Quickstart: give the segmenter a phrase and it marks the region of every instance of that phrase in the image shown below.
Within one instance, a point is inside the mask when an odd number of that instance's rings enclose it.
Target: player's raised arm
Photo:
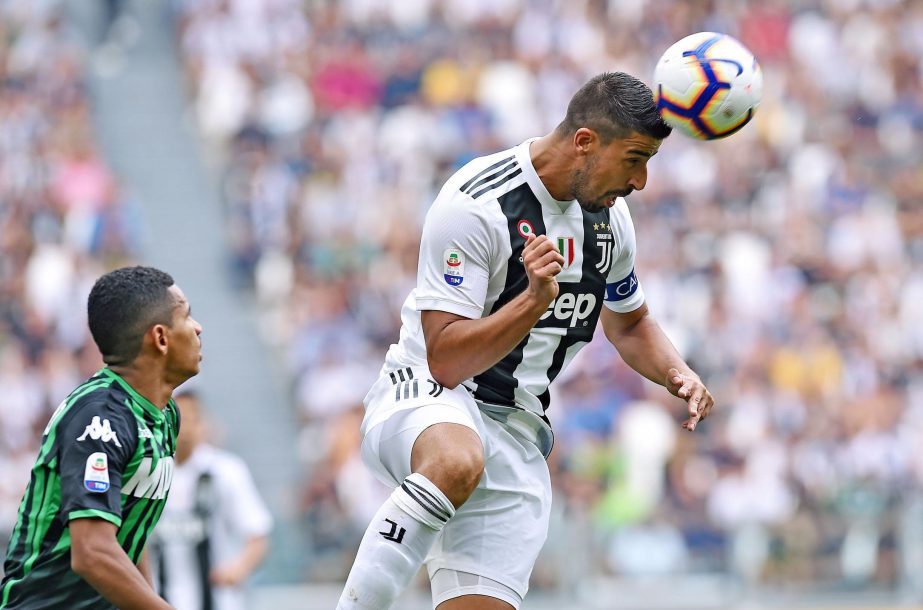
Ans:
[[[156,594],[150,585],[119,544],[116,537],[117,529],[116,525],[100,518],[83,518],[70,521],[69,526],[71,537],[71,568],[111,603],[122,610],[171,610],[171,606]]]
[[[670,393],[687,401],[689,417],[683,423],[684,429],[694,430],[698,422],[707,417],[714,403],[714,399],[699,377],[685,362],[657,323],[650,315],[646,303],[637,309],[627,313],[620,313],[608,308],[603,308],[601,320],[606,337],[614,345],[625,362],[643,376],[667,388]]]
[[[480,319],[469,319],[449,312],[430,310],[421,312],[421,321],[426,343],[428,365],[435,380],[447,387],[453,388],[463,381],[488,369],[512,351],[530,331],[557,295],[559,287],[555,277],[562,269],[565,260],[546,236],[529,235],[523,250],[523,265],[528,276],[528,287],[515,298],[492,314]]]

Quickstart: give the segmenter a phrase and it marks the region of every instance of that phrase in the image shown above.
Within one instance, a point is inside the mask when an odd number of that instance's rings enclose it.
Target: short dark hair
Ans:
[[[660,140],[664,139],[670,135],[672,128],[664,122],[656,106],[651,89],[644,83],[632,76],[622,72],[607,72],[595,76],[576,92],[569,103],[565,118],[557,128],[560,135],[571,134],[583,127],[591,129],[599,134],[603,144],[607,144],[614,138],[624,138],[635,132]]]
[[[170,325],[172,321],[172,311],[175,304],[174,297],[168,290],[175,282],[169,274],[151,267],[135,266],[116,269],[100,277],[95,283],[89,295],[87,308],[89,329],[107,365],[123,365],[132,362],[140,352],[143,334],[154,324]]]

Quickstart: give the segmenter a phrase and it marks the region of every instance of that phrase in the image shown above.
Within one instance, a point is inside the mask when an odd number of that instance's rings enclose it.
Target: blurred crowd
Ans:
[[[82,53],[65,27],[61,3],[0,1],[0,551],[5,549],[43,430],[53,409],[81,381],[103,365],[86,328],[86,299],[93,282],[103,271],[131,257],[139,235],[139,224],[106,163],[101,159],[94,140]]]
[[[726,141],[703,143],[674,134],[651,163],[648,187],[628,200],[637,230],[638,272],[654,314],[718,399],[714,415],[692,435],[679,431],[684,405],[627,369],[606,341],[595,341],[556,384],[550,414],[558,436],[550,461],[556,493],[556,524],[534,579],[536,586],[569,587],[586,574],[643,575],[727,571],[747,582],[904,586],[921,565],[920,483],[923,479],[923,155],[923,4],[909,0],[401,0],[176,0],[177,38],[200,131],[223,159],[223,193],[233,278],[260,299],[265,339],[286,354],[303,429],[299,453],[305,475],[301,509],[310,559],[306,578],[342,578],[362,530],[383,492],[365,474],[356,453],[362,398],[399,328],[398,307],[414,284],[421,220],[443,180],[468,160],[550,131],[562,117],[569,97],[588,77],[605,70],[625,70],[649,82],[657,57],[677,39],[700,30],[735,35],[754,52],[765,72],[765,97],[754,122]]]
[[[177,40],[197,125],[221,165],[231,278],[259,300],[263,337],[286,359],[302,427],[298,453],[304,475],[300,497],[307,579],[343,579],[366,522],[387,491],[372,480],[357,457],[361,401],[399,329],[398,307],[414,284],[421,222],[443,180],[468,160],[550,131],[562,117],[569,97],[588,77],[605,70],[624,70],[648,81],[660,52],[688,33],[706,30],[734,34],[755,53],[765,73],[765,98],[753,123],[726,141],[703,143],[673,135],[650,165],[649,186],[629,199],[638,237],[638,272],[652,311],[719,400],[714,415],[692,435],[679,430],[684,405],[628,369],[603,339],[588,346],[553,388],[555,523],[533,585],[565,590],[594,575],[646,576],[722,571],[753,583],[921,586],[923,542],[923,200],[923,4],[909,0],[410,0],[173,0]],[[142,235],[137,212],[96,150],[85,84],[83,54],[66,33],[58,2],[0,2],[0,540],[6,541],[41,431],[56,402],[102,363],[85,330],[85,296],[102,270],[131,258]]]

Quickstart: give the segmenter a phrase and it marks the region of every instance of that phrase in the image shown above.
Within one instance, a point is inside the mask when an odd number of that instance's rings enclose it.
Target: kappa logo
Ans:
[[[153,439],[153,434],[149,428],[138,426],[138,434],[139,438]]]
[[[76,439],[78,441],[83,441],[88,437],[93,440],[100,440],[105,443],[112,441],[117,447],[121,448],[122,446],[117,438],[115,431],[112,430],[108,419],[102,419],[98,416],[93,416],[90,424],[86,426],[85,430],[81,436]]]

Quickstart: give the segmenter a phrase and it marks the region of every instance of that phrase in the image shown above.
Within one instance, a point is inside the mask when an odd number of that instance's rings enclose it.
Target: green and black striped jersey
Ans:
[[[172,400],[161,410],[139,394],[114,372],[105,367],[72,392],[56,410],[44,432],[41,447],[20,507],[4,565],[5,576],[0,584],[0,609],[38,609],[98,610],[114,608],[101,595],[71,569],[69,521],[81,518],[100,518],[117,525],[117,540],[133,562],[138,562],[148,536],[161,515],[172,479],[174,455],[180,415]]]

